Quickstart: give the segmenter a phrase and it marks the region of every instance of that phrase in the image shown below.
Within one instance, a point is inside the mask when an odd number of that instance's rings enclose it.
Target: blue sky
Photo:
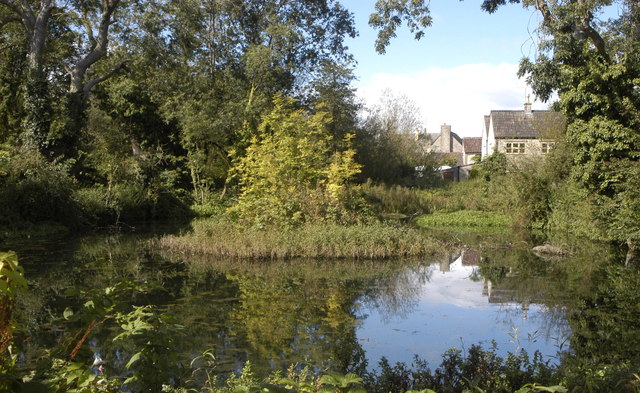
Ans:
[[[480,1],[432,0],[430,5],[433,24],[420,41],[415,41],[412,34],[405,29],[400,30],[389,46],[385,55],[376,54],[374,48],[376,33],[367,23],[369,14],[374,10],[374,0],[346,0],[342,3],[354,13],[360,35],[347,43],[358,62],[355,73],[359,80],[356,84],[359,94],[368,105],[375,104],[384,90],[388,89],[397,94],[404,94],[418,105],[425,126],[429,132],[437,132],[441,124],[451,124],[453,131],[462,136],[480,136],[483,116],[493,109],[521,109],[528,91],[525,82],[516,77],[517,65],[523,56],[533,57],[535,53],[536,31],[538,16],[534,11],[518,5],[508,5],[491,14],[480,11]],[[544,109],[548,105],[537,101],[532,97],[535,109]]]

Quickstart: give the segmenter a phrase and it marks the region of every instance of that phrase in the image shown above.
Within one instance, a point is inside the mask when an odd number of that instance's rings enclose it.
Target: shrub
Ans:
[[[4,146],[0,148],[0,220],[4,225],[14,228],[20,228],[34,224],[49,221],[59,222],[69,226],[74,226],[78,224],[80,215],[78,207],[71,195],[75,185],[73,179],[69,176],[67,166],[58,162],[49,162],[38,152],[19,148],[15,149]]]

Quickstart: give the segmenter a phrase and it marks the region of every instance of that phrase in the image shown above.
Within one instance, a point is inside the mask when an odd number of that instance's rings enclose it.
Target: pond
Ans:
[[[80,301],[64,294],[67,289],[77,286],[93,289],[105,288],[124,278],[145,282],[159,282],[163,289],[131,300],[137,305],[152,304],[163,314],[172,315],[180,326],[172,342],[181,358],[190,359],[209,348],[215,353],[218,373],[240,370],[248,359],[257,370],[284,369],[295,362],[342,370],[376,369],[379,359],[386,357],[391,362],[411,362],[415,355],[438,367],[444,352],[453,347],[464,352],[474,343],[502,354],[524,350],[531,354],[538,350],[552,365],[557,362],[559,351],[566,351],[575,345],[578,351],[588,347],[595,351],[588,334],[580,331],[581,317],[589,307],[585,300],[597,295],[597,288],[607,274],[611,256],[601,248],[597,261],[589,250],[569,258],[541,258],[531,253],[529,243],[475,243],[433,259],[402,261],[339,261],[233,262],[159,255],[148,250],[144,243],[153,233],[95,234],[80,237],[32,240],[3,244],[2,249],[12,249],[17,252],[30,284],[29,294],[20,300],[20,321],[29,340],[22,358],[26,363],[38,356],[37,348],[54,346],[77,332],[79,326],[62,322],[60,317],[66,308],[78,307]],[[88,342],[90,351],[81,355],[89,357],[98,354],[114,369],[120,369],[135,349],[113,339],[116,328],[106,323],[95,328]],[[620,310],[598,309],[591,320],[607,321]],[[615,327],[633,337],[628,326]]]

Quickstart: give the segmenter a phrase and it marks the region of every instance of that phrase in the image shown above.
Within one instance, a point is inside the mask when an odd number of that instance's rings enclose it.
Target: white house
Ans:
[[[540,155],[548,153],[553,147],[559,131],[564,129],[565,123],[564,116],[558,112],[546,110],[532,110],[531,105],[527,100],[523,110],[494,110],[484,117],[483,132],[481,147],[481,153],[482,159],[496,152],[500,152],[512,157]]]

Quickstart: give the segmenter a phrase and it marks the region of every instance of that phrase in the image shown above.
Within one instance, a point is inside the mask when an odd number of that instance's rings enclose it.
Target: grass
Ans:
[[[444,243],[426,236],[421,229],[405,225],[394,225],[382,223],[374,223],[348,226],[328,223],[306,224],[300,227],[280,229],[258,229],[242,227],[224,219],[211,218],[194,222],[193,232],[180,236],[165,236],[154,241],[152,245],[170,253],[213,256],[223,258],[246,259],[282,259],[305,258],[354,259],[382,259],[406,257],[420,257],[436,254],[445,247]]]
[[[497,212],[493,212],[470,210],[460,210],[452,212],[438,212],[431,214],[419,216],[416,220],[417,225],[428,228],[451,227],[479,227],[506,228],[513,222],[510,216]]]

